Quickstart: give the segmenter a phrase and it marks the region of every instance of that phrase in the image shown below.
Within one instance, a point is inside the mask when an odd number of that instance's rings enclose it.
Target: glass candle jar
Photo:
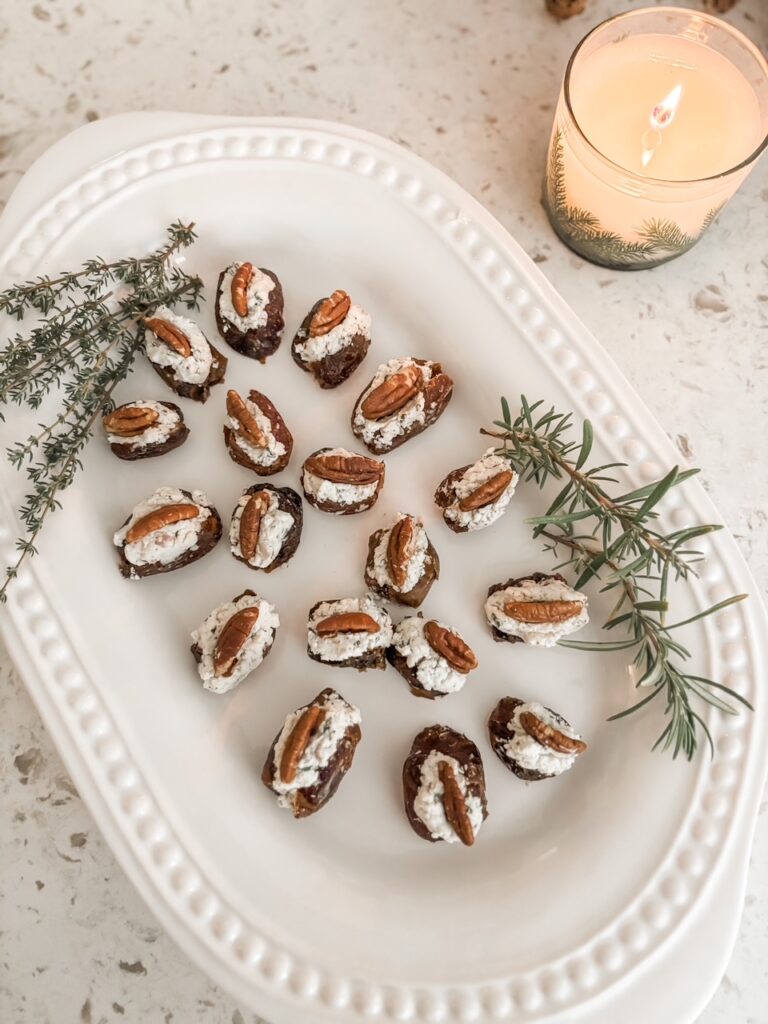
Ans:
[[[601,23],[584,38],[570,57],[557,107],[546,167],[543,202],[555,231],[570,248],[592,262],[615,269],[639,269],[655,266],[683,253],[698,240],[753,167],[768,143],[768,65],[756,47],[742,34],[720,19],[683,8],[657,7],[628,12]]]

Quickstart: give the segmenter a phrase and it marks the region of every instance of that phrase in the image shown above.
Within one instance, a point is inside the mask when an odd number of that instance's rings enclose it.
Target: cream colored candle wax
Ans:
[[[596,148],[615,163],[638,174],[674,181],[683,181],[709,177],[727,171],[749,156],[762,139],[762,127],[758,99],[746,76],[726,58],[699,42],[676,36],[652,35],[629,37],[619,43],[599,49],[586,60],[571,90],[573,111],[584,134]],[[660,105],[662,110],[654,128],[653,113]],[[642,160],[645,152],[652,152],[650,160]]]
[[[603,24],[586,38],[571,58],[554,126],[544,199],[553,224],[566,242],[589,259],[611,266],[637,268],[665,261],[690,247],[745,177],[764,144],[768,127],[768,70],[758,51],[741,35],[721,21],[678,8],[636,11]]]

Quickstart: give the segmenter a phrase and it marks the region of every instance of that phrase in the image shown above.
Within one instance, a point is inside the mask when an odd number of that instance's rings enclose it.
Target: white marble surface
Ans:
[[[768,204],[768,162],[752,175],[703,244],[670,266],[637,274],[612,273],[581,262],[554,239],[537,200],[545,146],[562,69],[577,39],[597,20],[633,5],[626,0],[589,0],[587,14],[560,25],[543,13],[543,1],[377,0],[247,3],[237,0],[98,0],[4,0],[0,14],[3,59],[0,90],[0,201],[6,198],[27,166],[58,137],[88,120],[131,109],[173,109],[216,113],[308,115],[347,121],[392,137],[446,170],[502,220],[606,347],[677,442],[683,456],[693,459],[761,584],[768,578],[768,487],[764,448],[768,430],[768,263],[765,245]],[[0,1019],[9,1024],[103,1024],[107,1022],[242,1024],[255,1021],[206,979],[165,936],[118,867],[81,802],[6,655],[0,649],[0,814]],[[765,1024],[768,978],[768,816],[762,803],[741,930],[727,974],[698,1024]],[[768,42],[768,4],[763,0],[743,0],[728,17],[764,47]]]

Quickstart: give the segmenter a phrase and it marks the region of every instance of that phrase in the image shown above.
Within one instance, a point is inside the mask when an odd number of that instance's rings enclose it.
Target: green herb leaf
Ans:
[[[582,441],[581,448],[575,464],[575,469],[578,470],[585,464],[591,452],[594,438],[593,428],[590,420],[585,420],[583,424]]]
[[[606,652],[623,650],[632,648],[636,646],[638,642],[636,639],[632,639],[624,641],[578,641],[563,639],[557,641],[558,646],[577,650]]]
[[[738,594],[724,600],[686,619],[667,626],[667,630],[671,630],[685,626],[716,613],[730,606],[747,599],[748,594]]]

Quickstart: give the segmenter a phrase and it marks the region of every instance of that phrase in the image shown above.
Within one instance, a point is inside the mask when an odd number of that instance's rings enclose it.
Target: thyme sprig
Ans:
[[[27,531],[17,541],[18,558],[7,569],[0,590],[0,602],[5,600],[9,584],[26,558],[36,553],[36,541],[49,514],[60,505],[59,494],[71,484],[81,464],[82,453],[100,416],[111,408],[114,389],[129,373],[143,336],[138,321],[159,305],[181,304],[197,309],[203,285],[199,277],[184,273],[175,258],[195,240],[194,225],[176,222],[166,229],[166,243],[146,256],[107,261],[99,257],[86,261],[80,269],[53,277],[43,276],[0,292],[0,314],[19,321],[30,313],[39,319],[30,330],[16,332],[0,351],[0,420],[4,419],[2,406],[10,403],[37,409],[52,392],[61,395],[60,409],[47,424],[39,424],[39,430],[7,449],[7,457],[13,466],[25,473],[32,487],[18,513]]]
[[[620,628],[630,635],[618,640],[593,641],[560,640],[560,646],[589,651],[633,651],[637,687],[650,689],[639,701],[609,719],[613,721],[635,712],[658,697],[664,698],[666,723],[654,746],[691,759],[697,751],[700,730],[713,748],[709,729],[695,703],[701,701],[731,715],[738,711],[721,693],[750,708],[749,702],[727,686],[685,670],[692,653],[677,638],[674,630],[716,613],[748,596],[737,594],[679,622],[668,623],[670,582],[697,576],[694,565],[703,555],[690,546],[699,538],[722,527],[715,525],[698,525],[666,532],[659,525],[659,504],[668,492],[700,471],[673,467],[664,477],[635,490],[617,494],[608,492],[607,485],[619,485],[611,471],[624,467],[625,463],[610,463],[587,468],[594,441],[592,424],[584,420],[580,441],[573,438],[573,415],[545,408],[542,402],[529,403],[522,395],[520,414],[513,420],[507,400],[502,398],[502,419],[494,423],[500,429],[480,431],[502,443],[497,452],[507,457],[522,479],[543,487],[551,481],[566,481],[543,515],[529,519],[535,538],[546,538],[545,549],[564,559],[556,568],[570,567],[577,575],[576,589],[598,579],[603,592],[615,592],[616,601],[604,627],[608,631]]]

